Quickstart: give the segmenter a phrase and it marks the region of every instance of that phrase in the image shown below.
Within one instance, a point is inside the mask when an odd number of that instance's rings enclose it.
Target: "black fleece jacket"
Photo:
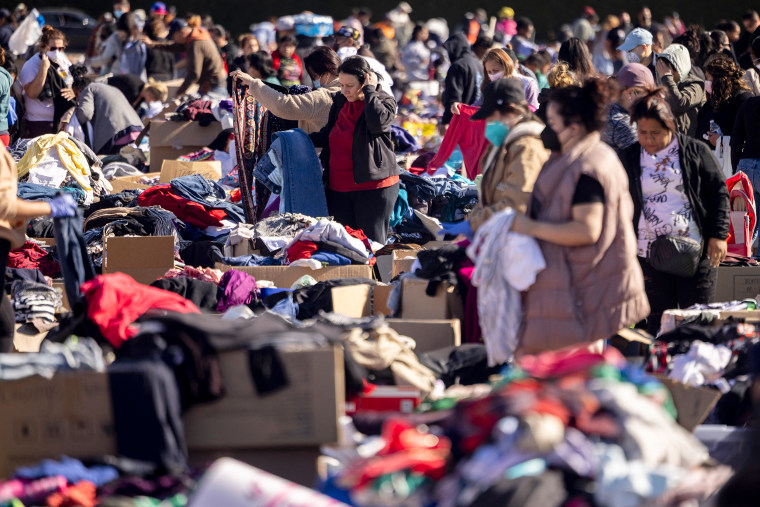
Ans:
[[[684,183],[684,188],[692,208],[695,220],[705,243],[711,238],[726,239],[729,231],[729,197],[723,175],[705,143],[678,133],[679,157]],[[629,189],[634,205],[634,215],[633,220],[634,230],[638,232],[638,225],[643,203],[640,156],[641,145],[637,142],[619,154],[621,161],[627,172],[629,180]]]

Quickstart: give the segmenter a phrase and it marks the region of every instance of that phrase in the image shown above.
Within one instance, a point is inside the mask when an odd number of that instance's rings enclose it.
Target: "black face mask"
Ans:
[[[556,132],[548,125],[546,125],[544,130],[540,134],[541,139],[546,149],[557,152],[561,151],[561,145]]]

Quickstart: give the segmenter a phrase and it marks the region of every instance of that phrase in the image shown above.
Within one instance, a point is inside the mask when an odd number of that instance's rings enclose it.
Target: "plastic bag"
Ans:
[[[35,8],[30,13],[18,27],[9,40],[9,49],[17,55],[25,54],[30,46],[34,45],[39,39],[42,34],[41,26],[44,24],[44,19]]]

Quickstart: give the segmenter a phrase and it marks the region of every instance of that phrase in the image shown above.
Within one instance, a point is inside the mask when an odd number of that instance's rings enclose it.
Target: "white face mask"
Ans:
[[[712,81],[710,80],[706,80],[705,83],[705,90],[707,94],[711,94],[712,92]]]
[[[503,71],[492,74],[488,74],[490,81],[495,81],[503,77],[504,76],[504,72]]]
[[[57,50],[55,51],[47,51],[46,54],[51,61],[57,61],[59,58],[62,52]]]
[[[628,63],[640,63],[641,61],[641,57],[637,54],[631,51],[626,53],[626,59]]]

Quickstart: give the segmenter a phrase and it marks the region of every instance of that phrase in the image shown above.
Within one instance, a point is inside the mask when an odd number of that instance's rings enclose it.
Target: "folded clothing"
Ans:
[[[61,270],[60,266],[51,253],[49,253],[33,242],[27,241],[21,248],[12,250],[9,253],[7,266],[14,268],[39,269],[44,275],[52,278],[56,278],[60,276]]]

